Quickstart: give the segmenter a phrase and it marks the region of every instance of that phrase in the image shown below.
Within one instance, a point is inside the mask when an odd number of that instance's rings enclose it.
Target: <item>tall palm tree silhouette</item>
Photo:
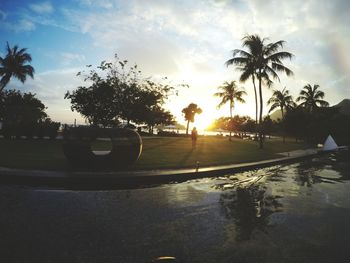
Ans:
[[[221,90],[213,95],[221,98],[221,102],[219,103],[218,108],[222,107],[225,104],[229,102],[230,108],[230,120],[232,121],[233,114],[232,114],[234,107],[234,102],[237,101],[245,104],[245,100],[243,99],[243,95],[246,95],[246,93],[243,89],[239,89],[237,86],[235,81],[230,81],[232,82],[226,82],[221,86],[217,89]],[[230,128],[230,134],[229,139],[231,142],[231,130]]]
[[[26,53],[26,48],[19,49],[17,45],[11,48],[7,41],[6,51],[7,53],[4,58],[0,56],[0,74],[1,78],[0,83],[0,91],[2,91],[9,82],[12,77],[15,77],[23,83],[25,82],[28,75],[33,79],[34,69],[31,65],[25,63],[30,63],[32,59],[30,54]]]
[[[199,105],[192,103],[189,104],[189,105],[182,110],[182,112],[184,115],[186,122],[187,120],[186,135],[188,135],[189,125],[190,122],[194,122],[195,113],[196,114],[200,114],[202,113],[202,109],[197,106]]]
[[[236,65],[238,70],[242,72],[240,78],[240,82],[246,82],[251,76],[253,85],[255,98],[255,108],[256,112],[255,119],[256,123],[258,123],[258,105],[256,85],[255,81],[256,77],[256,66],[254,61],[256,56],[258,55],[259,47],[255,46],[256,42],[252,42],[247,36],[242,39],[243,41],[242,47],[247,47],[248,51],[237,49],[233,50],[232,58],[226,61],[225,65],[228,66],[232,65]]]
[[[281,40],[273,43],[265,43],[269,40],[266,38],[261,39],[259,35],[248,35],[243,38],[243,42],[242,46],[247,48],[248,51],[237,49],[233,51],[233,58],[227,61],[226,64],[229,65],[234,64],[238,70],[242,72],[240,80],[244,81],[251,77],[252,77],[254,86],[255,86],[255,78],[258,78],[259,98],[260,109],[259,112],[259,147],[263,148],[262,122],[263,104],[262,85],[263,83],[269,87],[272,83],[270,76],[275,79],[279,79],[277,72],[284,72],[288,77],[294,73],[290,69],[283,65],[282,60],[288,58],[290,59],[294,56],[288,52],[282,51],[285,41]],[[256,92],[256,86],[255,88],[255,94]],[[256,100],[256,106],[257,104],[257,98]]]
[[[311,112],[315,111],[318,107],[328,107],[329,103],[323,99],[325,95],[325,93],[324,92],[319,90],[320,86],[316,84],[312,87],[310,84],[306,84],[308,85],[304,86],[300,93],[299,97],[297,98],[297,102],[301,101],[302,103],[298,106],[304,107],[310,112]]]

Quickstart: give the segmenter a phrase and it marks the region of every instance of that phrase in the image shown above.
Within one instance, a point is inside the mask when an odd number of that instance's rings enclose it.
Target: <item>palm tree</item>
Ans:
[[[10,47],[8,41],[6,49],[7,53],[4,58],[0,57],[0,78],[1,76],[0,85],[0,93],[9,82],[12,76],[18,79],[23,83],[26,81],[27,76],[33,77],[34,72],[34,68],[26,63],[30,63],[32,59],[30,54],[26,53],[26,48],[19,49],[17,45],[11,48]]]
[[[217,88],[222,92],[218,92],[213,95],[221,98],[221,102],[219,103],[218,108],[222,107],[222,106],[228,102],[229,102],[230,112],[230,120],[232,121],[233,114],[232,116],[232,114],[234,106],[234,102],[237,101],[243,103],[245,103],[245,101],[242,97],[247,94],[246,93],[243,89],[241,90],[238,88],[235,81],[230,81],[232,82],[226,82],[221,86]],[[229,139],[231,142],[231,130],[230,128],[230,134]]]
[[[272,96],[267,102],[268,105],[272,105],[270,107],[269,113],[275,109],[279,107],[281,109],[282,117],[282,121],[284,118],[284,110],[288,110],[294,108],[295,106],[295,104],[292,97],[289,93],[289,90],[286,89],[286,87],[282,90],[273,90],[273,92]],[[283,134],[283,143],[285,143],[285,137]]]
[[[186,135],[188,135],[189,125],[190,122],[194,122],[195,113],[196,114],[200,114],[202,113],[202,109],[197,106],[199,105],[192,103],[189,104],[189,105],[182,110],[182,112],[184,115],[186,122],[187,120]]]
[[[275,109],[279,107],[281,109],[282,117],[283,120],[284,116],[284,110],[287,110],[293,108],[295,104],[292,97],[289,93],[289,90],[286,89],[286,87],[282,90],[273,90],[273,93],[271,97],[267,102],[268,105],[272,105],[270,107],[269,113]]]
[[[256,77],[256,66],[254,62],[256,57],[258,53],[259,48],[254,46],[255,42],[250,44],[248,37],[244,37],[242,46],[248,48],[248,51],[237,49],[233,50],[232,58],[226,61],[225,64],[228,68],[229,65],[236,65],[238,70],[242,72],[240,78],[240,82],[244,82],[243,83],[251,77],[252,79],[254,91],[255,99],[255,113],[256,113],[255,117],[256,125],[258,122],[258,106],[257,93],[255,81]]]
[[[272,83],[270,76],[275,79],[279,79],[277,72],[284,72],[288,77],[294,73],[291,70],[283,65],[282,60],[286,58],[291,59],[293,55],[288,52],[282,51],[285,41],[281,40],[273,43],[265,43],[269,40],[266,38],[261,39],[259,35],[248,35],[243,38],[243,46],[248,48],[249,52],[242,50],[234,50],[232,59],[227,62],[227,64],[235,64],[242,73],[240,79],[244,80],[252,77],[254,81],[256,76],[259,86],[259,103],[260,107],[259,116],[259,144],[260,148],[263,148],[262,120],[263,106],[262,85],[263,83],[269,87]]]
[[[323,99],[325,95],[325,93],[319,90],[319,85],[315,84],[313,87],[309,84],[305,85],[307,86],[304,86],[300,93],[299,97],[297,98],[297,102],[301,101],[302,103],[298,106],[304,107],[310,112],[312,112],[318,108],[319,107],[328,107],[329,103]]]

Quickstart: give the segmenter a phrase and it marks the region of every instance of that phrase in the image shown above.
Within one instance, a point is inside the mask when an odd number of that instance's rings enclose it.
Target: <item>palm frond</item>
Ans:
[[[330,104],[326,101],[322,100],[315,100],[315,103],[319,104],[321,107],[328,107],[329,105]]]
[[[243,50],[237,49],[236,49],[232,51],[232,56],[235,57],[238,55],[245,58],[252,58],[252,54],[250,54],[250,53]]]
[[[280,104],[276,102],[277,103],[275,103],[271,105],[269,110],[268,113],[269,113],[275,109],[281,106],[280,105]]]
[[[320,91],[318,90],[314,95],[314,97],[318,99],[319,98],[323,99],[325,95],[326,94],[322,91]]]
[[[273,61],[272,66],[273,69],[278,71],[285,72],[287,76],[292,76],[294,74],[293,71],[292,71],[288,68],[283,65],[284,64],[280,64],[275,62],[274,62]]]
[[[245,66],[249,61],[249,59],[242,57],[236,57],[232,58],[226,61],[225,64],[228,67],[230,65]]]
[[[293,58],[293,54],[292,54],[288,52],[278,52],[276,53],[275,53],[271,55],[266,58],[268,61],[272,61],[276,62],[281,63],[281,60],[286,59],[291,59]]]
[[[275,71],[274,69],[269,66],[267,66],[265,67],[265,71],[267,74],[271,74],[273,78],[278,79],[276,80],[280,81],[280,79],[278,75]]]

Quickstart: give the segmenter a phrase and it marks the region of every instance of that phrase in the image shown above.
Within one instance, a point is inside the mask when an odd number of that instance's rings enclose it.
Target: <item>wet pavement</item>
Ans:
[[[0,186],[0,255],[2,262],[147,262],[161,256],[173,256],[180,262],[347,262],[350,257],[349,245],[350,241],[350,156],[348,152],[332,154],[289,165],[280,165],[232,175],[194,180],[177,184],[169,184],[137,189],[132,189],[97,191],[77,191],[15,186]]]

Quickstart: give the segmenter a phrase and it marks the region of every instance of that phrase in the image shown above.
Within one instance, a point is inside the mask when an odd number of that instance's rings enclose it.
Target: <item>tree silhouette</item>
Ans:
[[[281,110],[282,116],[282,120],[284,117],[284,110],[287,110],[294,107],[296,105],[295,104],[292,97],[289,93],[289,89],[288,91],[285,87],[283,90],[273,90],[273,93],[271,97],[267,102],[268,105],[272,105],[270,107],[269,113],[275,109],[279,107]]]
[[[230,59],[226,61],[225,65],[227,66],[232,65],[236,65],[238,70],[242,72],[241,76],[240,77],[240,82],[244,82],[250,78],[251,76],[253,85],[255,98],[255,117],[256,125],[258,122],[258,106],[257,93],[255,81],[256,77],[256,70],[255,68],[256,66],[254,62],[254,56],[256,55],[258,48],[254,48],[254,46],[252,45],[248,45],[248,41],[247,43],[243,38],[243,47],[247,47],[249,50],[248,52],[243,50],[237,49],[233,50],[233,58]]]
[[[79,86],[76,90],[68,91],[65,95],[65,99],[69,99],[71,103],[71,109],[80,113],[91,125],[100,126],[114,126],[122,120],[127,122],[128,126],[133,123],[140,124],[147,124],[151,132],[155,125],[172,123],[173,117],[170,112],[166,111],[163,106],[167,98],[178,91],[165,79],[154,81],[150,78],[144,78],[136,65],[129,66],[127,60],[121,60],[115,54],[115,61],[110,62],[102,61],[97,68],[87,65],[89,69],[88,72],[83,71],[77,73],[77,76],[82,76],[89,86]]]
[[[196,114],[200,114],[202,113],[202,109],[197,106],[197,104],[191,103],[189,105],[182,110],[182,112],[184,115],[186,122],[187,120],[186,135],[188,135],[189,125],[190,122],[194,122],[195,113]]]
[[[26,81],[27,76],[33,77],[34,72],[34,68],[26,63],[30,63],[32,59],[30,54],[26,53],[26,48],[19,49],[17,45],[11,48],[10,47],[7,41],[6,51],[7,53],[4,58],[0,57],[0,74],[1,78],[0,83],[0,91],[2,91],[9,82],[12,77],[15,77],[23,83]]]
[[[305,85],[307,86],[304,86],[300,93],[299,97],[297,98],[297,102],[301,101],[302,102],[299,106],[306,108],[309,112],[313,112],[314,111],[319,107],[328,107],[329,103],[323,99],[325,95],[325,93],[319,90],[319,85],[315,84],[313,87],[309,84]]]
[[[36,96],[35,94],[29,93],[22,93],[16,90],[7,90],[0,93],[0,119],[3,123],[2,132],[5,138],[11,138],[14,136],[18,137],[27,136],[28,139],[35,135],[41,138],[44,136],[49,136],[54,139],[57,135],[57,131],[60,125],[59,123],[53,122],[49,119],[45,111],[46,107]]]
[[[278,71],[286,73],[288,77],[294,73],[291,70],[283,65],[282,60],[286,58],[292,59],[293,54],[279,50],[283,48],[285,41],[281,40],[273,43],[265,43],[269,40],[266,38],[261,39],[259,35],[248,35],[243,38],[243,42],[242,46],[247,48],[249,52],[237,49],[233,53],[233,58],[226,62],[227,65],[234,64],[242,73],[240,79],[244,81],[251,76],[255,76],[258,80],[260,108],[259,115],[259,147],[263,148],[262,122],[263,104],[262,85],[263,83],[269,87],[272,83],[270,76],[275,79],[279,80]]]
[[[273,90],[273,94],[272,96],[267,102],[268,105],[272,105],[270,107],[269,113],[275,109],[279,107],[281,109],[282,117],[282,121],[283,121],[285,114],[284,110],[286,110],[291,109],[295,107],[295,104],[292,97],[289,93],[289,91],[285,88],[282,90]],[[283,134],[283,143],[285,143],[285,137]]]
[[[243,95],[246,95],[246,92],[242,89],[240,90],[237,86],[235,81],[230,81],[232,82],[226,82],[221,86],[217,88],[221,91],[214,94],[214,96],[221,98],[221,102],[219,103],[218,108],[222,107],[224,105],[229,102],[230,112],[230,119],[232,120],[233,115],[232,114],[234,106],[234,102],[237,101],[245,104],[245,100],[243,99]],[[232,129],[230,129],[230,134],[229,139],[231,142],[231,135]]]

